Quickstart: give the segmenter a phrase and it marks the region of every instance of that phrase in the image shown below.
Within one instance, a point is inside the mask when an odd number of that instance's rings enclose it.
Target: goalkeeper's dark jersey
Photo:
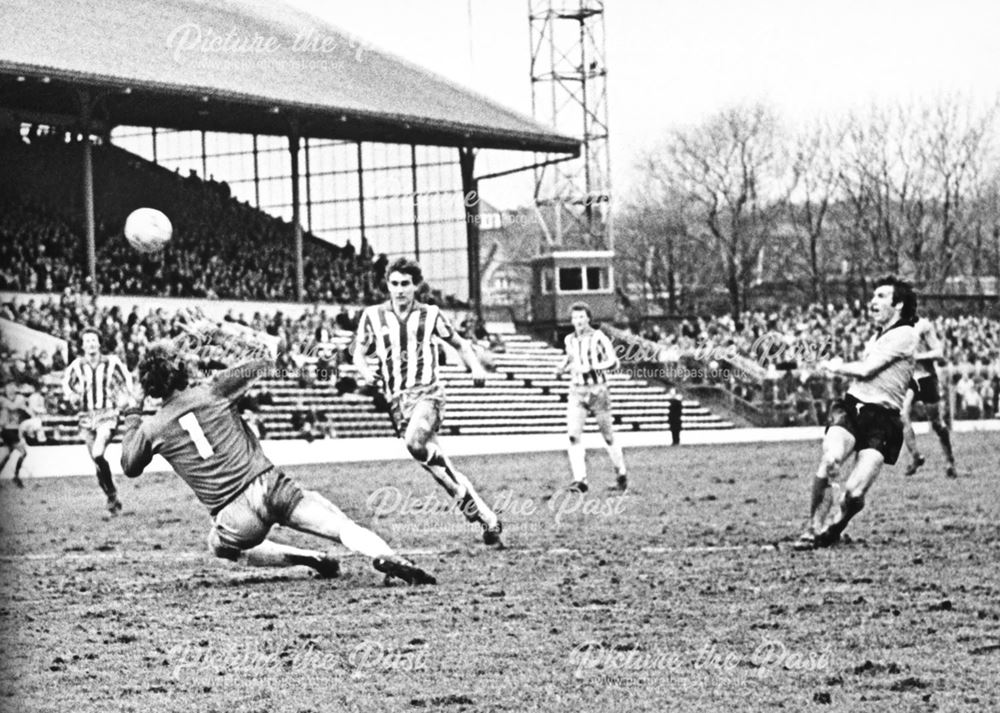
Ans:
[[[126,417],[122,451],[122,467],[127,476],[134,477],[139,475],[155,454],[159,453],[192,489],[200,501],[214,514],[231,501],[257,476],[274,466],[263,453],[258,440],[239,415],[235,405],[257,373],[253,365],[225,371],[209,383],[192,387],[176,392],[167,399],[155,415],[144,420],[140,414],[132,413]]]

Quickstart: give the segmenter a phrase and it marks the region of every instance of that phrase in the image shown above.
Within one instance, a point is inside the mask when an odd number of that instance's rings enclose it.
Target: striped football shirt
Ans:
[[[101,355],[96,363],[92,363],[85,357],[78,357],[69,365],[64,375],[64,386],[82,398],[81,410],[86,411],[95,411],[116,408],[116,398],[124,390],[131,389],[132,379],[127,369],[119,359],[112,355]]]
[[[434,384],[438,378],[437,346],[433,338],[448,340],[454,336],[455,330],[448,319],[437,306],[417,302],[406,316],[398,316],[389,302],[368,307],[363,311],[358,328],[358,338],[366,349],[374,347],[382,380],[390,395],[394,396],[407,389]]]
[[[594,329],[588,329],[579,335],[573,332],[565,337],[565,350],[571,361],[571,380],[574,385],[583,385],[602,384],[607,382],[606,370],[615,366],[617,360],[611,340],[602,332]]]

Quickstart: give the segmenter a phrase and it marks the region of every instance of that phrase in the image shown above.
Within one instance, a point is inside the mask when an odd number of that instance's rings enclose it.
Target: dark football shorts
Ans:
[[[0,432],[0,436],[4,445],[9,448],[15,447],[21,440],[21,436],[18,428],[3,428]]]
[[[940,396],[939,383],[936,374],[932,373],[925,376],[914,376],[909,383],[909,388],[914,391],[914,402],[918,401],[927,404],[937,404],[940,400]]]
[[[886,464],[891,465],[896,464],[903,442],[903,429],[901,417],[898,411],[881,406],[862,402],[850,395],[842,399],[834,402],[831,409],[827,425],[827,430],[834,425],[843,428],[855,437],[855,451],[870,449],[878,450],[883,456]]]

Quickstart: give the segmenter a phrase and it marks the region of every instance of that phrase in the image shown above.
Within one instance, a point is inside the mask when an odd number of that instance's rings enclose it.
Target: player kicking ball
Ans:
[[[818,369],[852,378],[845,398],[834,403],[830,412],[820,465],[813,481],[810,514],[810,526],[795,543],[795,549],[810,549],[829,546],[837,542],[851,519],[863,509],[866,495],[884,464],[895,464],[902,446],[903,430],[900,412],[914,368],[914,356],[917,346],[917,334],[913,326],[916,316],[916,297],[910,285],[894,277],[887,277],[877,282],[869,306],[870,317],[880,328],[879,334],[867,343],[862,361],[844,363],[840,358],[819,362]],[[846,459],[856,451],[857,460],[842,487],[834,484]]]
[[[614,440],[613,418],[606,372],[619,364],[611,341],[605,334],[590,325],[591,313],[587,303],[577,302],[570,306],[570,317],[574,331],[565,337],[566,356],[554,374],[557,380],[569,369],[571,381],[568,394],[567,408],[568,454],[572,479],[568,490],[581,493],[588,492],[585,450],[582,441],[583,428],[588,414],[593,415],[605,442],[608,453],[616,472],[616,484],[609,489],[619,492],[626,492],[628,483],[626,467],[621,447]]]
[[[277,524],[334,541],[373,559],[375,570],[410,584],[435,584],[435,578],[397,554],[378,535],[354,523],[342,511],[317,492],[304,489],[278,469],[265,457],[258,440],[240,418],[236,405],[255,380],[274,364],[268,359],[250,361],[221,372],[204,384],[192,385],[184,355],[170,342],[161,342],[151,347],[139,365],[139,384],[131,404],[124,411],[124,432],[121,467],[129,478],[139,477],[155,453],[161,454],[209,510],[214,521],[208,537],[209,550],[218,557],[256,567],[285,567],[304,564],[325,578],[339,575],[339,561],[324,552],[293,547],[266,539],[270,529]],[[142,402],[145,396],[164,400],[154,416],[143,419]]]
[[[904,441],[912,458],[903,475],[913,476],[926,460],[919,452],[911,418],[912,405],[917,401],[923,404],[928,419],[941,444],[947,463],[945,474],[949,479],[957,476],[949,428],[940,407],[940,391],[935,362],[944,358],[943,348],[932,323],[927,318],[919,318],[914,326],[919,340],[915,360],[915,370],[904,401],[902,410]]]
[[[477,493],[472,483],[445,455],[438,441],[437,432],[442,422],[446,394],[438,378],[437,341],[442,341],[455,348],[470,371],[475,385],[484,385],[486,373],[470,342],[460,336],[438,306],[419,303],[416,299],[416,291],[422,281],[422,271],[417,263],[401,257],[388,267],[386,280],[390,298],[386,303],[365,308],[360,320],[353,357],[354,364],[362,378],[369,384],[380,384],[391,405],[391,415],[396,432],[403,437],[410,455],[427,470],[458,504],[461,511],[470,522],[479,523],[483,530],[483,541],[488,545],[501,545],[502,524],[494,512]],[[370,351],[378,360],[378,375],[373,371],[366,360]]]

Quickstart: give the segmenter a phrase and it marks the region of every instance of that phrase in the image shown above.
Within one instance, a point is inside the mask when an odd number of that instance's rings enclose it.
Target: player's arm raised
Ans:
[[[120,408],[129,405],[129,401],[134,387],[132,376],[125,364],[120,359],[113,357],[112,367],[115,371],[115,378],[120,379],[121,389],[118,395],[118,405]]]
[[[142,387],[137,385],[131,389],[129,404],[122,411],[124,432],[122,442],[121,466],[126,476],[130,478],[138,477],[152,460],[153,452],[153,445],[144,425],[142,415],[142,406],[144,398]]]
[[[818,368],[832,373],[839,374],[855,378],[867,379],[879,372],[889,365],[902,358],[913,357],[916,346],[916,339],[911,330],[909,334],[905,333],[896,334],[883,345],[876,349],[864,360],[852,362],[846,362],[838,358],[822,361],[817,364]]]
[[[213,377],[211,384],[213,392],[231,401],[235,401],[242,397],[256,380],[266,375],[275,364],[271,358],[256,358],[242,362],[220,372]]]

